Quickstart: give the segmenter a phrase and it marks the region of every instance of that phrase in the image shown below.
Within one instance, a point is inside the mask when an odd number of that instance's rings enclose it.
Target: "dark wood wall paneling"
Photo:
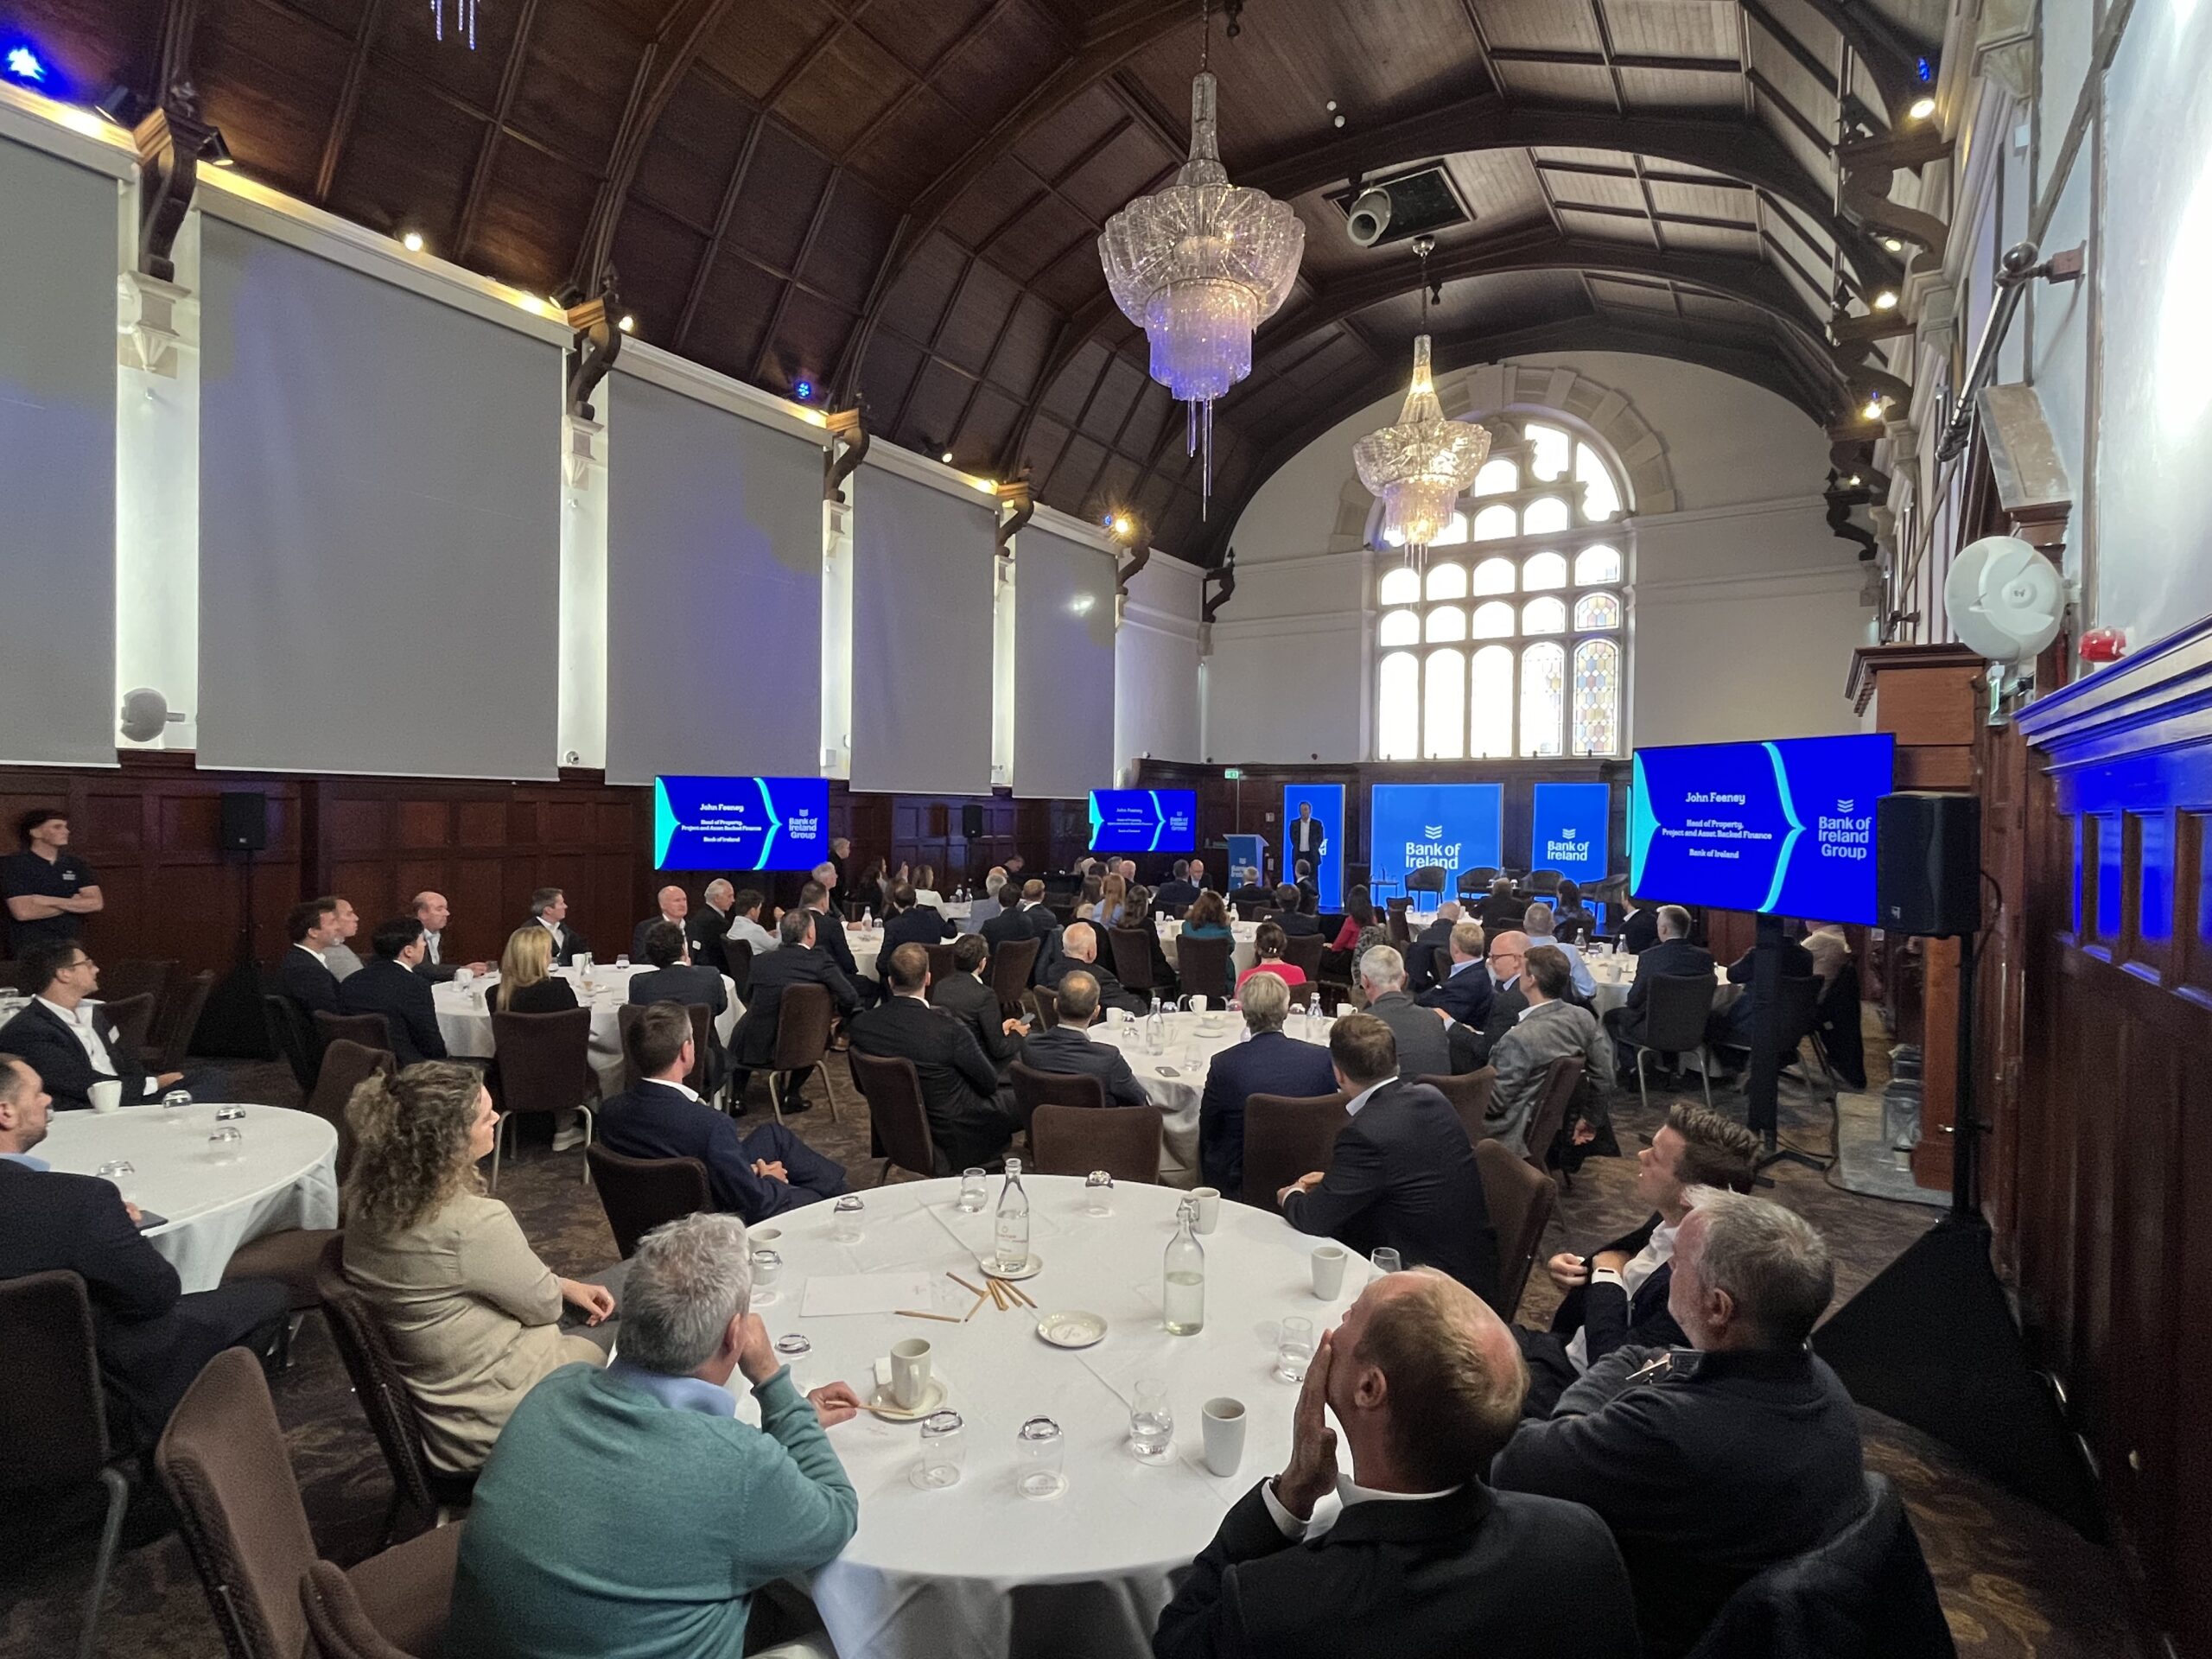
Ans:
[[[2116,1534],[2149,1620],[2186,1656],[2212,1656],[2212,1337],[2202,1311],[2212,1292],[2212,1183],[2203,1179],[2203,1140],[2212,1108],[2212,868],[2205,841],[2212,814],[2212,619],[2185,633],[2031,705],[2018,721],[2054,804],[2027,842],[2026,951],[2018,1101],[1996,1124],[1998,1257],[2015,1272],[2024,1323],[2039,1358],[2066,1382],[2071,1419],[2094,1452]]]

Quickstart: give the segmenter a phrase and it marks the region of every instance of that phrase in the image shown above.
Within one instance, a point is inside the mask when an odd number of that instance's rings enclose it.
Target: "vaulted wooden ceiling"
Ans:
[[[1292,200],[1308,229],[1298,289],[1257,338],[1254,375],[1218,405],[1212,516],[1205,523],[1179,411],[1147,376],[1144,341],[1108,296],[1094,242],[1107,217],[1167,180],[1185,154],[1199,0],[478,0],[474,50],[433,0],[0,0],[86,101],[116,81],[151,97],[168,65],[191,80],[243,171],[378,230],[418,229],[438,255],[532,290],[591,289],[611,266],[642,337],[780,393],[804,378],[865,406],[877,439],[951,454],[966,468],[1003,477],[1027,467],[1040,499],[1081,516],[1134,509],[1159,548],[1210,563],[1249,493],[1310,436],[1403,382],[1421,283],[1408,245],[1354,248],[1333,196],[1439,162],[1471,219],[1438,232],[1431,327],[1442,366],[1573,346],[1643,351],[1702,363],[1768,386],[1821,421],[1845,408],[1854,365],[1825,334],[1840,291],[1854,308],[1901,273],[1900,258],[1838,209],[1837,138],[1904,122],[1943,25],[1943,0],[1249,0],[1233,40],[1213,8],[1223,151],[1233,180]]]

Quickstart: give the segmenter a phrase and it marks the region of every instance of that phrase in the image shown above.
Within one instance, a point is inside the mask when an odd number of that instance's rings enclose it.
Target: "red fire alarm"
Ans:
[[[2118,660],[2126,651],[2125,631],[2117,628],[2101,627],[2088,631],[2082,636],[2079,647],[2081,658],[2085,663],[2105,664]]]

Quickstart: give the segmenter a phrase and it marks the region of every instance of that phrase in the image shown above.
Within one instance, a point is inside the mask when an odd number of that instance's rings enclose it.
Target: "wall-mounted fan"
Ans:
[[[1995,664],[2011,664],[2031,661],[2055,639],[2063,623],[2066,599],[2064,581],[2056,564],[2031,544],[2012,537],[1986,537],[1970,544],[1956,556],[1945,582],[1946,607],[1953,627],[1963,643]]]

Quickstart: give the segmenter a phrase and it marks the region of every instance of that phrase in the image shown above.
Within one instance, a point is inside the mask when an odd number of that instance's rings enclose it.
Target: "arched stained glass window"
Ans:
[[[1573,658],[1573,753],[1579,755],[1602,755],[1616,753],[1619,743],[1621,695],[1619,646],[1611,639],[1593,639],[1576,645]]]
[[[1532,454],[1529,474],[1536,481],[1548,482],[1565,477],[1571,469],[1573,444],[1569,434],[1555,427],[1531,423],[1525,429]]]
[[[1419,572],[1404,566],[1398,566],[1386,572],[1378,587],[1378,601],[1384,606],[1414,602],[1421,597],[1421,580]]]
[[[1517,534],[1519,514],[1515,507],[1501,505],[1485,507],[1477,513],[1473,522],[1472,537],[1477,542],[1509,538]]]
[[[1576,481],[1583,486],[1584,515],[1591,521],[1603,522],[1617,518],[1620,510],[1620,499],[1611,476],[1587,443],[1578,446],[1574,473]]]
[[[1617,631],[1621,627],[1622,614],[1621,601],[1616,594],[1600,592],[1586,594],[1577,601],[1574,612],[1575,632]]]
[[[1523,512],[1522,532],[1529,536],[1554,534],[1568,529],[1569,512],[1566,502],[1558,497],[1546,497],[1530,503]]]
[[[1429,642],[1459,642],[1467,639],[1467,613],[1461,607],[1455,605],[1442,605],[1432,608],[1427,615],[1426,637]]]
[[[1510,457],[1492,456],[1478,471],[1471,493],[1478,498],[1516,491],[1520,487],[1521,476],[1519,464]]]

